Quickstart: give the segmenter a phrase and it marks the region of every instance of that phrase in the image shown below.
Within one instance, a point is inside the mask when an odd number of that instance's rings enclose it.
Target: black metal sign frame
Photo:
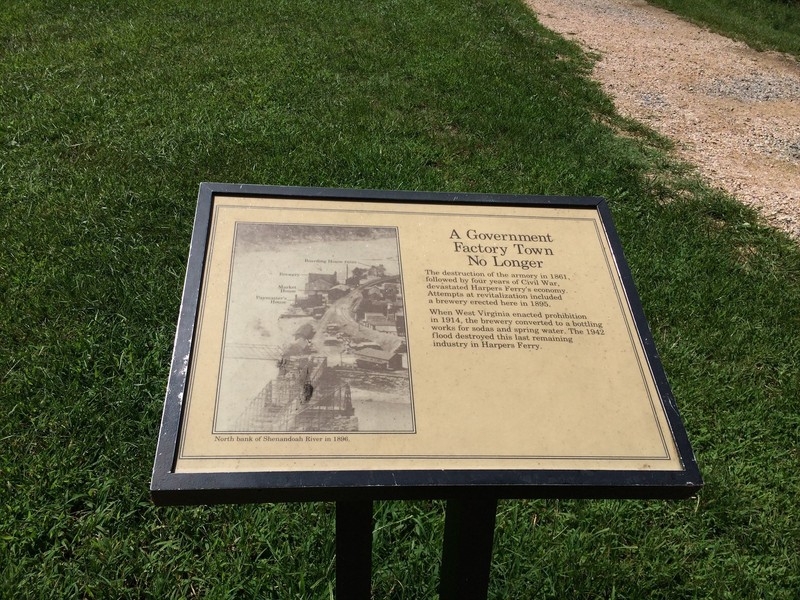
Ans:
[[[700,473],[648,326],[606,202],[603,198],[587,198],[394,191],[241,185],[203,183],[200,189],[172,362],[151,485],[153,501],[165,505],[291,501],[362,501],[384,499],[444,498],[448,499],[547,498],[687,498],[703,486]],[[375,470],[278,472],[176,473],[175,468],[184,409],[184,396],[193,348],[212,211],[216,199],[231,196],[383,203],[571,208],[597,211],[605,228],[619,275],[630,305],[636,329],[653,375],[683,468],[678,471],[639,470]]]

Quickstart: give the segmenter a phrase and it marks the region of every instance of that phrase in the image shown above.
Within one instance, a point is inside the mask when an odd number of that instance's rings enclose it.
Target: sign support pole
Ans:
[[[336,598],[359,600],[369,600],[371,596],[373,501],[336,501]]]
[[[492,553],[492,548],[496,516],[497,498],[488,499],[451,499],[447,502],[440,582],[440,600],[485,600],[487,596]]]

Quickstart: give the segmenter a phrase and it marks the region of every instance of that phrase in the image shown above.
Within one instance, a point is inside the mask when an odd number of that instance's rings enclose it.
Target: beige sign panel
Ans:
[[[175,473],[211,472],[466,469],[679,471],[683,468],[647,356],[643,349],[607,235],[597,211],[583,207],[566,208],[347,202],[224,196],[214,201],[175,467]]]

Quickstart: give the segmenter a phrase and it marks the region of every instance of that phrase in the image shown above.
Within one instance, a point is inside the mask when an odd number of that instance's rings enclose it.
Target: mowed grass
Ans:
[[[744,42],[758,50],[774,50],[790,54],[800,60],[800,1],[796,0],[646,0],[651,4],[666,8],[714,31]]]
[[[491,598],[796,598],[800,585],[800,407],[800,249],[760,223],[750,211],[699,184],[690,172],[667,157],[665,141],[614,114],[612,104],[586,76],[591,62],[574,47],[544,30],[517,0],[283,1],[60,2],[7,0],[0,12],[0,401],[0,598],[330,598],[334,577],[334,506],[322,503],[165,509],[151,506],[148,489],[198,186],[201,181],[324,186],[606,196],[611,206],[643,303],[706,481],[704,491],[690,501],[503,501],[499,507]],[[376,503],[374,594],[375,598],[435,598],[443,523],[441,501]]]

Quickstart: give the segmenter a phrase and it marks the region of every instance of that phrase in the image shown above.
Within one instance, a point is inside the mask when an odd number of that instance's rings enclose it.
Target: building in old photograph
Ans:
[[[352,403],[350,385],[339,377],[334,369],[328,368],[326,356],[284,356],[279,363],[279,375],[265,386],[242,416],[240,427],[244,430],[261,431],[358,431],[358,422]]]
[[[322,295],[326,297],[330,289],[338,285],[337,275],[335,272],[331,274],[321,273],[309,273],[305,288],[305,293],[310,296],[317,294]]]
[[[337,285],[330,288],[327,295],[329,303],[333,303],[345,296],[350,292],[351,288],[346,285]]]
[[[377,370],[398,370],[403,368],[403,361],[401,356],[395,352],[389,352],[368,348],[362,348],[353,352],[356,362],[357,367],[362,369]]]
[[[388,318],[381,313],[366,313],[362,322],[364,326],[382,333],[386,333],[397,334],[397,328],[395,320],[391,318]]]

